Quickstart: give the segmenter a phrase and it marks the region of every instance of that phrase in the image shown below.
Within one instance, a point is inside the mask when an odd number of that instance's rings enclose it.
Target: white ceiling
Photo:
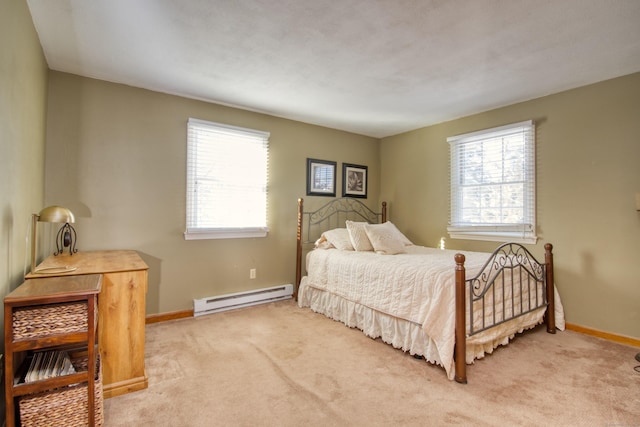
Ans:
[[[50,69],[232,106],[375,137],[383,137],[623,75],[640,71],[640,0],[27,0]]]

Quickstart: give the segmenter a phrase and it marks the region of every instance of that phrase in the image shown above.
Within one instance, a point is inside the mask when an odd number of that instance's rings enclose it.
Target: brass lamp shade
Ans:
[[[61,223],[74,223],[75,219],[74,214],[68,209],[57,205],[53,205],[42,209],[38,215],[38,221],[42,222]]]

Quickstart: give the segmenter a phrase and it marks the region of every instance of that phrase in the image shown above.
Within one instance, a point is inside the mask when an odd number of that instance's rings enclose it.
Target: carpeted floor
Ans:
[[[640,426],[640,374],[633,369],[637,363],[634,358],[639,349],[568,331],[550,335],[541,327],[517,338],[509,345],[468,367],[469,384],[463,385],[447,380],[443,369],[412,357],[381,342],[307,309],[300,309],[291,300],[206,316],[147,325],[146,365],[149,382],[148,389],[105,400],[105,426],[438,426],[442,425],[487,426],[543,425],[558,426]]]

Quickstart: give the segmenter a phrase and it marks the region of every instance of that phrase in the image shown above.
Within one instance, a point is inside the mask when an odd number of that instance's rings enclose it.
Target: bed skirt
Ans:
[[[454,380],[455,371],[453,358],[443,361],[436,343],[425,332],[420,324],[386,314],[317,288],[308,285],[303,276],[298,293],[298,306],[307,307],[316,312],[343,323],[348,327],[360,329],[365,335],[373,339],[379,338],[384,342],[412,355],[419,355],[429,362],[440,366],[444,368],[449,379]],[[466,363],[471,365],[475,359],[479,359],[490,353],[500,345],[507,345],[516,334],[532,328],[541,323],[543,314],[542,309],[528,314],[517,322],[507,322],[499,327],[479,334],[467,339]],[[559,296],[556,290],[556,321],[560,320],[559,329],[564,330],[564,318]]]

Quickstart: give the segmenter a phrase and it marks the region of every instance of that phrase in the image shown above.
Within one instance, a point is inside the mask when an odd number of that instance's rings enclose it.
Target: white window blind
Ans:
[[[241,128],[189,118],[188,122],[187,151],[187,219],[185,239],[205,239],[251,237],[265,237],[268,231],[267,222],[268,139],[270,133],[254,130]]]
[[[451,137],[446,140],[450,145],[451,202],[448,232],[452,238],[502,241],[507,240],[534,244],[537,239],[535,219],[535,126],[532,120],[495,128]]]

